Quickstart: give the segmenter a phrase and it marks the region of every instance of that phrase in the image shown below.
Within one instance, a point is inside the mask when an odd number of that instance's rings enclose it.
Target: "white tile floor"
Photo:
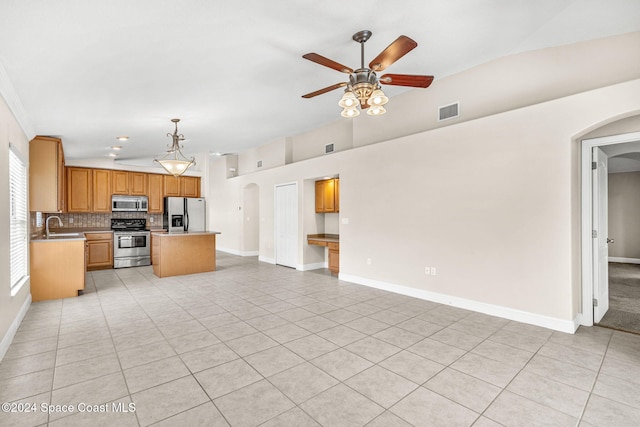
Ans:
[[[325,272],[299,272],[221,253],[218,272],[158,280],[147,267],[88,273],[87,291],[79,298],[33,303],[0,367],[0,402],[14,402],[9,408],[23,412],[0,412],[0,426],[145,426],[150,425],[181,426],[363,426],[640,426],[640,336],[599,328],[580,328],[574,336],[339,281]]]

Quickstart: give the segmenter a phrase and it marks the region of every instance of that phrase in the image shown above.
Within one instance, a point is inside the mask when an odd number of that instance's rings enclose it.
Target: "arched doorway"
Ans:
[[[597,324],[627,331],[627,326],[632,326],[635,331],[640,323],[640,313],[626,313],[626,309],[615,306],[611,307],[610,302],[618,303],[619,297],[610,298],[610,266],[620,269],[624,264],[639,261],[640,251],[635,248],[624,248],[620,247],[626,238],[637,239],[631,235],[632,230],[624,220],[631,213],[620,209],[627,205],[614,198],[614,209],[610,209],[609,180],[612,176],[623,183],[626,192],[637,193],[637,188],[627,189],[628,185],[623,181],[629,177],[616,177],[615,173],[637,174],[638,166],[634,165],[634,170],[610,168],[610,161],[623,161],[622,165],[627,168],[629,162],[638,163],[636,159],[640,150],[640,116],[633,116],[604,126],[591,132],[581,140],[582,234],[582,324],[588,325]],[[636,279],[640,279],[640,272],[633,268]],[[630,316],[635,318],[629,325],[624,324]],[[614,186],[614,194],[622,191]],[[600,163],[606,166],[600,170]],[[615,234],[611,234],[612,225]]]

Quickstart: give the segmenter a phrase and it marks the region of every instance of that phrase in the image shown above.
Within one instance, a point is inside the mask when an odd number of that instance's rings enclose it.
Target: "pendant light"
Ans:
[[[190,166],[195,165],[195,159],[192,157],[189,159],[181,153],[181,148],[180,141],[184,141],[184,135],[178,133],[177,125],[180,119],[175,118],[171,120],[175,125],[175,130],[173,134],[167,132],[167,136],[172,137],[172,143],[164,156],[159,159],[154,159],[154,162],[159,163],[168,173],[177,177],[185,173]]]

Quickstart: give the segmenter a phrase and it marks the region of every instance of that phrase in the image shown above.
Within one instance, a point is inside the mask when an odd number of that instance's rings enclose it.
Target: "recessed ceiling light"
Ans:
[[[122,146],[112,146],[110,147],[114,150],[121,150],[122,148]]]
[[[119,141],[126,141],[130,138],[127,136],[119,136],[115,138]]]
[[[112,157],[116,157],[118,155],[115,153],[109,153],[108,156]]]

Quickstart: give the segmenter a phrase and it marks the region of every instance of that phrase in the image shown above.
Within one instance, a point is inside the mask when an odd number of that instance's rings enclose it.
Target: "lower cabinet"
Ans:
[[[328,268],[332,273],[337,274],[339,271],[339,243],[328,243],[328,250],[329,254],[328,263]]]
[[[30,288],[33,302],[47,300],[77,297],[78,292],[85,289],[85,241],[81,239],[67,239],[55,240],[37,240],[30,243]]]
[[[113,232],[101,232],[99,233],[85,233],[87,254],[86,255],[87,262],[86,267],[88,271],[113,268]]]

